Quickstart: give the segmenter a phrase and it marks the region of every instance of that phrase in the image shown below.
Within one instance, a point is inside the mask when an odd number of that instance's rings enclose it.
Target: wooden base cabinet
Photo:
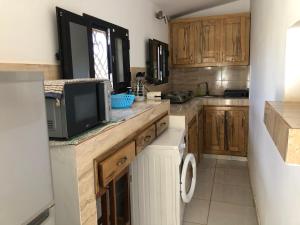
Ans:
[[[104,192],[97,201],[97,206],[99,217],[98,221],[98,225],[130,225],[130,197],[129,193],[130,189],[130,181],[129,168],[127,168],[119,174],[105,187]]]
[[[188,127],[188,151],[189,153],[193,153],[195,157],[196,161],[198,161],[199,154],[198,139],[198,127],[197,118],[196,116],[189,122]]]
[[[204,144],[204,137],[203,139],[204,131],[203,127],[204,117],[204,111],[202,108],[198,113],[198,155],[199,153],[198,161],[203,157],[204,149],[203,150]]]
[[[97,203],[98,225],[130,225],[130,182],[129,167],[130,163],[134,160],[135,156],[135,142],[133,141],[126,145],[120,149],[113,155],[105,160],[97,163],[97,166],[99,170],[99,183],[97,195],[98,196]]]
[[[235,156],[247,156],[248,134],[248,107],[211,107],[209,106],[204,108],[204,152],[207,154],[234,155]]]

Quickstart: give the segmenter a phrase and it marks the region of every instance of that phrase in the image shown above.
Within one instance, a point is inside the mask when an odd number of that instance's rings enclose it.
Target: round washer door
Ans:
[[[181,177],[181,196],[184,203],[189,203],[191,200],[193,196],[195,190],[196,182],[196,162],[195,158],[193,154],[190,153],[186,155],[182,168]]]

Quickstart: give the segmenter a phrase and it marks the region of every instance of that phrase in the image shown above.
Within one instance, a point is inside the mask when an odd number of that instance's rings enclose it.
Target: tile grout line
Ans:
[[[211,209],[211,205],[213,192],[215,184],[215,177],[217,165],[217,159],[214,167],[213,181],[212,184],[213,182],[212,189],[210,194],[209,203],[208,211],[207,220],[207,225],[208,225],[208,221]]]

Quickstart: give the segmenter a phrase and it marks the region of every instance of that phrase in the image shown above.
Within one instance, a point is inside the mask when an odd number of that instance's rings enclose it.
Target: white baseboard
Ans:
[[[216,159],[229,160],[244,161],[248,161],[247,157],[231,156],[225,155],[221,155],[207,154],[203,154],[203,158],[209,158]]]

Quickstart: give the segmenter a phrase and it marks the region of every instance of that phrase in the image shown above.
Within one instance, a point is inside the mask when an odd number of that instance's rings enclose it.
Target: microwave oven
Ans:
[[[111,90],[112,92],[110,81],[106,80],[86,80],[88,81],[81,80],[65,81],[61,80],[59,81],[53,81],[45,82],[46,105],[48,129],[49,137],[56,139],[69,139],[84,132],[85,131],[102,123],[109,122],[111,118]]]

